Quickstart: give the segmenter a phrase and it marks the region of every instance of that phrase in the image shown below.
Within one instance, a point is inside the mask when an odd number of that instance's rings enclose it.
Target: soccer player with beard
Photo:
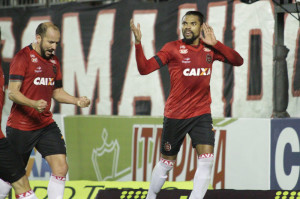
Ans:
[[[9,93],[9,98],[13,103],[7,123],[6,131],[8,140],[22,157],[24,163],[26,166],[31,153],[34,147],[39,151],[51,167],[52,172],[48,186],[48,199],[62,199],[65,185],[65,178],[68,170],[68,166],[66,160],[66,152],[65,143],[60,130],[53,119],[50,110],[52,98],[61,103],[74,104],[81,108],[89,106],[90,100],[86,97],[82,97],[78,98],[70,95],[63,89],[60,63],[54,53],[60,40],[60,32],[57,26],[50,22],[46,22],[39,25],[36,30],[36,42],[24,48],[17,53],[10,64],[9,81],[8,89]]]
[[[5,199],[9,192],[12,186],[14,188],[16,197],[17,199],[21,198],[24,199],[37,199],[33,191],[31,190],[28,179],[25,174],[25,170],[20,156],[16,153],[11,145],[7,140],[4,135],[1,127],[2,113],[5,93],[4,82],[5,84],[3,71],[1,65],[1,54],[0,56],[0,179],[0,199]],[[1,51],[1,27],[0,29],[0,53]]]
[[[188,11],[184,16],[182,20],[182,32],[184,39],[170,42],[164,45],[162,49],[151,59],[146,59],[142,49],[140,25],[135,26],[132,19],[130,22],[131,29],[135,37],[136,57],[137,64],[140,74],[145,75],[151,73],[167,64],[170,75],[171,90],[165,106],[162,138],[161,145],[161,158],[154,168],[147,199],[155,199],[166,179],[169,171],[173,168],[176,158],[187,132],[192,139],[192,145],[196,150],[198,156],[197,167],[194,178],[194,186],[189,198],[192,199],[203,199],[209,185],[214,158],[214,134],[210,106],[211,102],[210,91],[210,81],[212,69],[212,64],[216,60],[228,63],[235,66],[239,66],[243,64],[243,58],[235,51],[216,40],[213,30],[204,20],[203,15],[197,11]]]

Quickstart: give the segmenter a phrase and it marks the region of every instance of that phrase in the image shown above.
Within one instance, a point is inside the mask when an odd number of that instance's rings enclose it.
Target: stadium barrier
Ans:
[[[104,182],[96,181],[66,181],[66,185],[64,199],[145,199],[147,194],[147,190],[149,186],[149,182],[114,182],[108,181]],[[300,199],[300,191],[264,190],[236,190],[226,189],[214,190],[210,187],[204,199]],[[166,182],[159,194],[157,199],[188,199],[193,186],[193,182],[189,181],[187,182]],[[48,181],[31,181],[30,183],[38,198],[47,198],[47,189]],[[13,191],[6,199],[15,199]]]

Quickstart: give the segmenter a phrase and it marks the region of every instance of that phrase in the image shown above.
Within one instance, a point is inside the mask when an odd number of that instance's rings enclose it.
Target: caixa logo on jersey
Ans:
[[[300,190],[300,124],[300,119],[272,119],[271,122],[271,177],[271,189],[276,190]]]
[[[183,75],[186,76],[207,76],[211,74],[211,72],[210,68],[187,68],[183,70]]]
[[[54,79],[54,78],[38,77],[35,78],[33,83],[36,85],[52,86],[55,84]]]

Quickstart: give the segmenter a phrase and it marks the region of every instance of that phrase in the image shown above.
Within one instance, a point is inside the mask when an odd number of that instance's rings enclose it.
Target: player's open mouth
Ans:
[[[185,31],[185,36],[191,36],[192,34],[192,32],[190,31]]]

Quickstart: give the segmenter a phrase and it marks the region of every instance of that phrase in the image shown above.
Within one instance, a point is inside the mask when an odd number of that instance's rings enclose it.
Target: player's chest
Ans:
[[[171,73],[173,72],[177,74],[181,74],[182,76],[191,77],[195,76],[196,77],[201,77],[210,76],[211,74],[212,68],[213,56],[212,52],[206,52],[203,50],[202,50],[194,52],[195,51],[188,51],[188,53],[180,53],[177,57],[176,63],[173,65],[176,66],[170,69]]]
[[[199,68],[200,67],[209,67],[211,68],[213,61],[213,53],[209,50],[205,51],[205,50],[194,51],[187,49],[186,48],[187,53],[180,53],[180,50],[177,56],[176,63],[182,67],[189,67],[191,66]]]
[[[40,77],[53,78],[55,77],[57,72],[57,68],[56,64],[50,62],[46,62],[38,59],[39,58],[31,58],[31,60],[27,69],[27,75],[33,77]]]

